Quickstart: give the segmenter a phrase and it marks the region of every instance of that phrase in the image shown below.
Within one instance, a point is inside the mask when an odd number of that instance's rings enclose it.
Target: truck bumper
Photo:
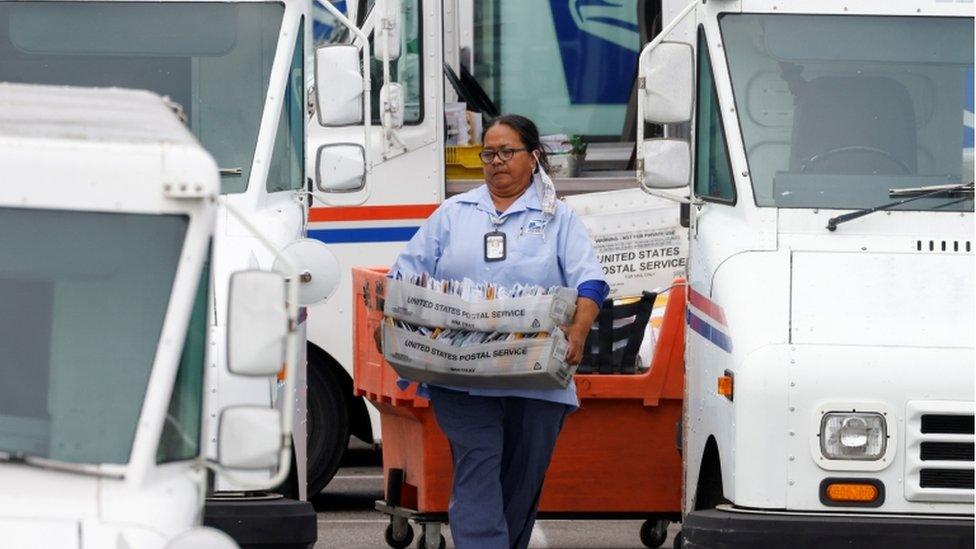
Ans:
[[[832,548],[885,549],[935,547],[946,549],[971,549],[974,545],[974,517],[940,518],[907,516],[889,517],[877,515],[845,515],[825,513],[818,515],[781,514],[773,512],[739,512],[721,509],[690,512],[685,518],[682,527],[683,549],[737,549],[741,548],[760,549],[782,549]]]
[[[207,499],[204,512],[204,525],[216,528],[228,534],[244,549],[310,549],[317,541],[317,523],[315,510],[309,502],[278,497],[272,498],[243,499],[225,498]]]

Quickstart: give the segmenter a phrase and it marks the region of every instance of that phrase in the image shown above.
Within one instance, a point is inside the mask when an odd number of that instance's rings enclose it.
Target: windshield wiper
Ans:
[[[972,194],[974,189],[974,183],[972,182],[956,185],[937,185],[913,188],[895,189],[889,189],[889,196],[910,196],[904,199],[873,207],[867,208],[830,218],[826,227],[829,231],[835,231],[838,225],[870,214],[879,211],[887,210],[903,204],[924,198],[945,194],[952,196],[962,193]]]
[[[889,197],[899,197],[916,196],[937,191],[950,192],[958,192],[966,194],[973,194],[974,187],[972,182],[965,184],[960,184],[933,185],[920,187],[889,189]]]

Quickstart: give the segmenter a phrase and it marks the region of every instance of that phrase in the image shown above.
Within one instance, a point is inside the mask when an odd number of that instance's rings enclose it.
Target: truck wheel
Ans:
[[[678,532],[673,542],[673,549],[682,549],[683,547],[683,534],[680,532]]]
[[[401,537],[397,537],[397,533],[393,523],[395,519],[391,519],[391,523],[386,526],[385,533],[385,541],[392,549],[406,549],[411,543],[413,541],[414,533],[409,524],[406,524]]]
[[[307,406],[308,497],[312,497],[321,491],[333,477],[338,468],[349,442],[349,426],[347,401],[340,382],[330,371],[330,367],[309,354]]]
[[[660,547],[665,541],[667,537],[667,531],[668,521],[664,520],[645,520],[640,529],[640,540],[647,548],[654,549]]]

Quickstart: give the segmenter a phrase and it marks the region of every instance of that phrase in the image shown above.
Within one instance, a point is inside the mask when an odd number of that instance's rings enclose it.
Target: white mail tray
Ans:
[[[409,380],[448,386],[472,388],[556,389],[567,387],[577,367],[566,364],[565,359],[568,345],[562,330],[555,328],[545,339],[530,338],[462,347],[434,340],[424,335],[383,322],[383,351],[386,359],[400,376]]]
[[[410,323],[423,326],[462,329],[471,331],[515,333],[548,332],[559,326],[569,324],[575,311],[577,290],[561,287],[552,294],[499,299],[481,302],[469,302],[456,295],[439,292],[404,281],[391,279],[387,281],[384,309],[384,315]]]

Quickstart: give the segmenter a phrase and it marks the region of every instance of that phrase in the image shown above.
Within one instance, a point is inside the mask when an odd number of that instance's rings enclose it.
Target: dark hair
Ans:
[[[550,166],[548,162],[547,152],[541,142],[540,135],[537,127],[529,118],[516,114],[506,114],[493,118],[484,128],[482,134],[482,143],[488,130],[494,126],[502,124],[507,126],[516,132],[530,154],[534,151],[538,151],[539,157],[539,163],[547,173],[550,172]]]

